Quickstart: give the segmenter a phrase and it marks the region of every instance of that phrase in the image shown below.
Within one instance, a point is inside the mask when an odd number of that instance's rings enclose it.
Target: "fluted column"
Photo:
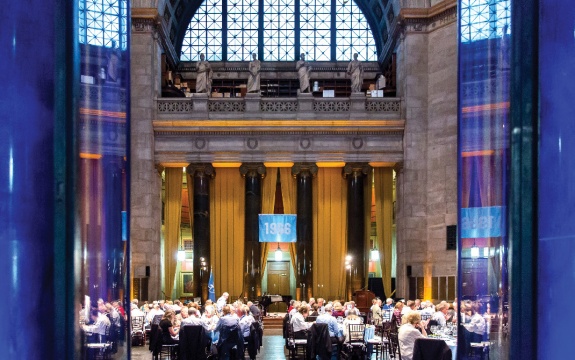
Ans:
[[[243,295],[252,301],[261,295],[261,267],[260,260],[261,252],[259,240],[259,221],[258,216],[261,212],[262,208],[262,180],[265,176],[266,172],[265,166],[261,163],[255,163],[253,164],[243,164],[240,168],[240,172],[245,181],[245,217],[244,258],[243,267],[244,271],[243,290]]]
[[[210,252],[210,210],[209,183],[215,176],[215,170],[211,164],[190,164],[187,168],[187,172],[191,175],[193,183],[193,227],[192,231],[193,235],[193,286],[194,296],[201,298],[203,304],[207,300],[208,296],[209,266],[211,265]],[[204,259],[203,263],[200,259]]]
[[[312,297],[313,283],[313,194],[312,179],[317,173],[318,169],[316,165],[312,163],[297,163],[292,168],[292,174],[296,177],[297,185],[297,222],[296,265],[296,298],[299,300],[304,299],[306,300]]]
[[[365,281],[366,272],[365,245],[365,217],[364,194],[364,182],[367,174],[369,173],[370,167],[367,163],[347,163],[343,170],[343,175],[347,182],[347,213],[348,217],[347,236],[347,254],[351,256],[351,275],[349,270],[346,272],[350,278],[347,282],[348,298],[357,290],[363,288]]]

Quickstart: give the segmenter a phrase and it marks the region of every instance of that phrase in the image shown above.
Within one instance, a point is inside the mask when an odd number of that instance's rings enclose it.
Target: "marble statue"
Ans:
[[[260,91],[260,76],[261,62],[257,58],[257,56],[254,52],[252,55],[253,60],[249,64],[249,74],[247,86],[247,93],[256,93]]]
[[[348,65],[347,69],[347,73],[350,77],[351,83],[351,93],[360,93],[362,89],[363,81],[363,67],[362,63],[357,59],[359,54],[354,53],[354,59]]]
[[[200,60],[196,64],[197,75],[196,80],[196,93],[205,93],[210,94],[211,92],[212,78],[213,72],[210,65],[208,61],[205,61],[205,55],[200,53]]]
[[[305,60],[305,54],[302,53],[300,60],[296,64],[296,69],[298,73],[299,82],[300,86],[300,93],[310,93],[310,78],[311,66]]]

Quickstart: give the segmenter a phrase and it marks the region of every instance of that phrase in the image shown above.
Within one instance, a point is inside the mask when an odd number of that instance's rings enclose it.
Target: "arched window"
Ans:
[[[79,39],[80,43],[113,48],[119,48],[123,50],[127,48],[127,0],[79,0]]]
[[[377,52],[371,30],[364,15],[353,0],[205,0],[191,20],[183,40],[181,52],[181,61],[197,61],[201,53],[206,54],[206,60],[249,61],[252,53],[258,54],[259,59],[266,61],[293,61],[298,59],[300,53],[306,53],[306,60],[315,61],[350,61],[357,52],[361,61],[377,61]],[[211,30],[217,28],[220,32],[218,39]]]
[[[506,30],[506,35],[510,34],[510,7],[511,5],[509,0],[461,0],[461,42],[465,43],[484,39],[501,37]]]

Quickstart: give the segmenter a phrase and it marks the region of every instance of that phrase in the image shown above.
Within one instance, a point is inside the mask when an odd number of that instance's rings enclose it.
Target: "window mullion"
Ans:
[[[337,0],[331,0],[331,22],[330,26],[331,42],[330,46],[331,48],[331,61],[336,61],[336,50],[337,46],[336,41],[336,20],[337,22],[336,14]]]
[[[227,21],[228,9],[228,0],[222,0],[222,59],[223,61],[227,61],[228,45],[228,26]]]
[[[294,33],[294,59],[297,61],[300,57],[300,53],[301,49],[300,44],[300,35],[301,31],[300,22],[300,0],[295,0],[295,17],[294,22],[295,20]]]
[[[258,0],[258,5],[259,3],[258,10],[258,59],[263,60],[264,58],[264,0]]]

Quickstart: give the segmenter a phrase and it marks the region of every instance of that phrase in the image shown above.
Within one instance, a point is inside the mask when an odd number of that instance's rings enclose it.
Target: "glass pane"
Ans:
[[[127,46],[127,39],[125,35],[127,31],[126,25],[126,1],[110,0],[79,0],[79,35],[80,43],[115,48],[119,47],[121,50],[125,50]]]
[[[508,239],[506,218],[508,203],[507,183],[509,178],[508,168],[509,146],[509,83],[510,79],[509,56],[510,52],[508,24],[509,10],[503,12],[507,16],[498,38],[497,3],[504,3],[508,7],[510,1],[464,1],[460,4],[461,20],[459,54],[460,107],[459,112],[459,190],[458,295],[460,312],[457,351],[459,360],[483,356],[488,351],[490,359],[508,359],[509,284],[508,279]]]
[[[129,285],[128,274],[129,262],[128,253],[127,146],[129,95],[129,67],[126,1],[105,0],[101,1],[81,1],[79,16],[86,16],[85,38],[80,38],[80,65],[81,79],[79,99],[78,136],[79,159],[77,170],[78,227],[76,231],[80,247],[77,251],[80,258],[76,260],[77,288],[75,304],[82,305],[82,309],[73,309],[81,326],[81,356],[86,359],[99,358],[127,359],[129,334]]]
[[[300,3],[300,45],[301,53],[306,53],[306,60],[313,61],[329,61],[331,57],[331,30],[331,0],[302,0]]]
[[[264,0],[264,8],[263,51],[264,61],[291,61],[295,60],[294,56],[295,46],[295,19],[294,10],[295,4],[294,0]]]
[[[247,61],[251,60],[251,53],[257,53],[258,39],[258,10],[259,8],[257,0],[228,0],[228,10],[227,20],[228,28],[228,45],[228,60],[233,61]]]
[[[358,59],[362,61],[377,61],[377,52],[370,27],[362,12],[354,1],[342,0],[337,0],[335,12],[336,12],[336,60],[341,61],[352,60],[354,52],[358,54]]]
[[[207,61],[218,61],[222,60],[222,0],[208,0],[204,1],[191,20],[183,40],[181,52],[181,61],[198,61],[201,53],[205,53]]]

